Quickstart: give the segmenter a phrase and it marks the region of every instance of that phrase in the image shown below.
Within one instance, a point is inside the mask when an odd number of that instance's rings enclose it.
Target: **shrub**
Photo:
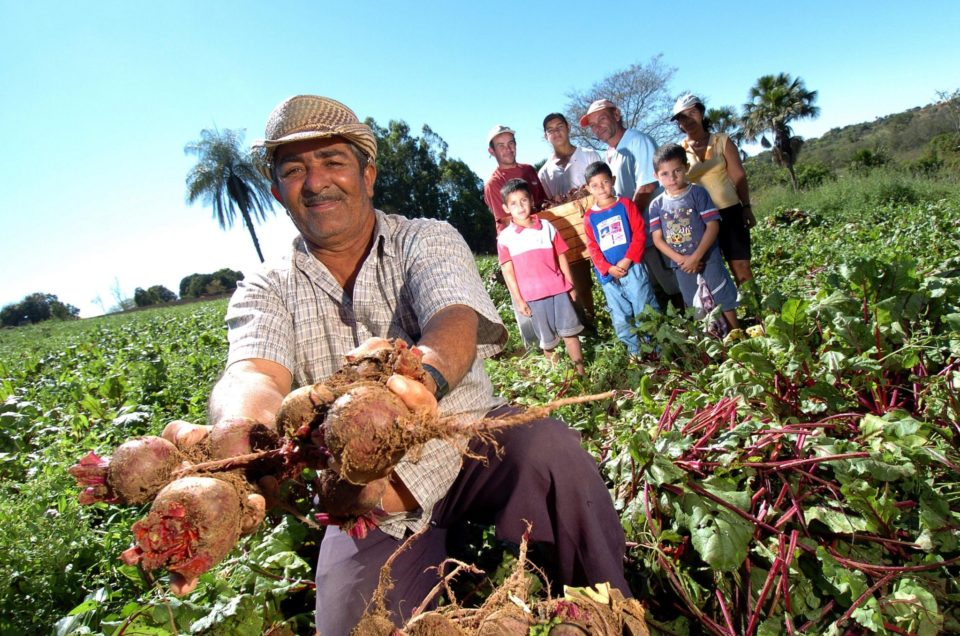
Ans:
[[[202,296],[219,294],[234,291],[238,281],[244,278],[243,272],[223,268],[211,274],[202,274],[196,273],[182,279],[180,283],[180,298],[197,298]]]
[[[172,291],[161,285],[155,285],[145,290],[139,287],[135,289],[134,297],[134,301],[137,307],[141,307],[166,303],[177,300],[177,295]]]
[[[804,190],[808,190],[819,186],[828,181],[834,180],[836,175],[834,170],[822,162],[813,162],[811,163],[802,163],[796,166],[795,170],[800,188]]]
[[[51,319],[66,320],[76,319],[79,315],[79,308],[63,303],[54,294],[34,293],[24,297],[20,303],[16,303],[5,306],[0,312],[0,323],[4,326],[17,326],[29,324],[33,324]]]
[[[856,172],[865,173],[875,168],[887,165],[890,161],[889,155],[881,148],[877,148],[873,150],[864,148],[854,153],[849,163],[849,167]]]

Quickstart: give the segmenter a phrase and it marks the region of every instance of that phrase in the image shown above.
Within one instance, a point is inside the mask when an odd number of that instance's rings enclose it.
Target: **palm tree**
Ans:
[[[737,147],[742,160],[746,158],[746,154],[740,149],[744,139],[741,119],[737,114],[735,108],[731,106],[722,106],[717,108],[710,108],[706,110],[705,117],[710,123],[712,132],[726,134]]]
[[[763,147],[772,149],[773,159],[779,165],[786,167],[790,175],[794,190],[798,190],[798,185],[793,166],[799,153],[803,138],[793,136],[789,123],[794,120],[818,117],[820,109],[813,105],[817,96],[817,91],[807,91],[801,78],[792,79],[785,72],[777,75],[766,75],[759,78],[755,86],[749,92],[750,101],[744,105],[743,128],[746,141],[752,141],[759,137]],[[773,133],[773,143],[763,134],[768,131]]]
[[[203,129],[200,140],[186,145],[183,152],[198,156],[197,164],[191,169],[186,178],[188,204],[193,203],[200,197],[206,205],[213,205],[213,215],[222,230],[232,227],[238,210],[250,234],[260,261],[264,260],[254,228],[254,221],[265,221],[268,211],[273,211],[269,182],[258,171],[249,153],[243,149],[244,130],[231,130]]]

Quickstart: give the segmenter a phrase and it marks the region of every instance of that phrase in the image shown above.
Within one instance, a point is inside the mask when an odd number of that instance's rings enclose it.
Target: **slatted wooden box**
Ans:
[[[594,204],[592,195],[587,196],[539,212],[538,216],[551,222],[568,245],[569,250],[566,254],[569,262],[573,263],[585,259],[589,260],[589,254],[587,250],[583,219],[585,212]]]

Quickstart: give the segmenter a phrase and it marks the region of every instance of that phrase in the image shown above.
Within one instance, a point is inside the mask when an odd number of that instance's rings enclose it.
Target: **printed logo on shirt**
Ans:
[[[693,231],[691,217],[694,212],[691,208],[677,208],[677,209],[661,211],[663,223],[666,227],[665,238],[672,248],[679,253],[684,254],[692,253],[696,247],[693,243]]]
[[[602,221],[597,225],[598,244],[601,250],[605,251],[613,247],[626,244],[627,242],[626,234],[621,217],[614,217]]]

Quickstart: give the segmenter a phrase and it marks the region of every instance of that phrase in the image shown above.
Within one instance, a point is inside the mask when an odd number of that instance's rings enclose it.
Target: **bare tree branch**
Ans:
[[[662,54],[658,54],[645,63],[637,63],[603,78],[584,91],[573,91],[567,94],[568,102],[565,111],[571,127],[571,136],[578,144],[598,148],[603,147],[592,135],[590,130],[579,126],[579,120],[594,100],[606,98],[617,105],[621,112],[624,127],[637,129],[648,134],[660,143],[675,137],[676,131],[670,119],[673,97],[669,90],[669,84],[676,70],[662,63]]]

